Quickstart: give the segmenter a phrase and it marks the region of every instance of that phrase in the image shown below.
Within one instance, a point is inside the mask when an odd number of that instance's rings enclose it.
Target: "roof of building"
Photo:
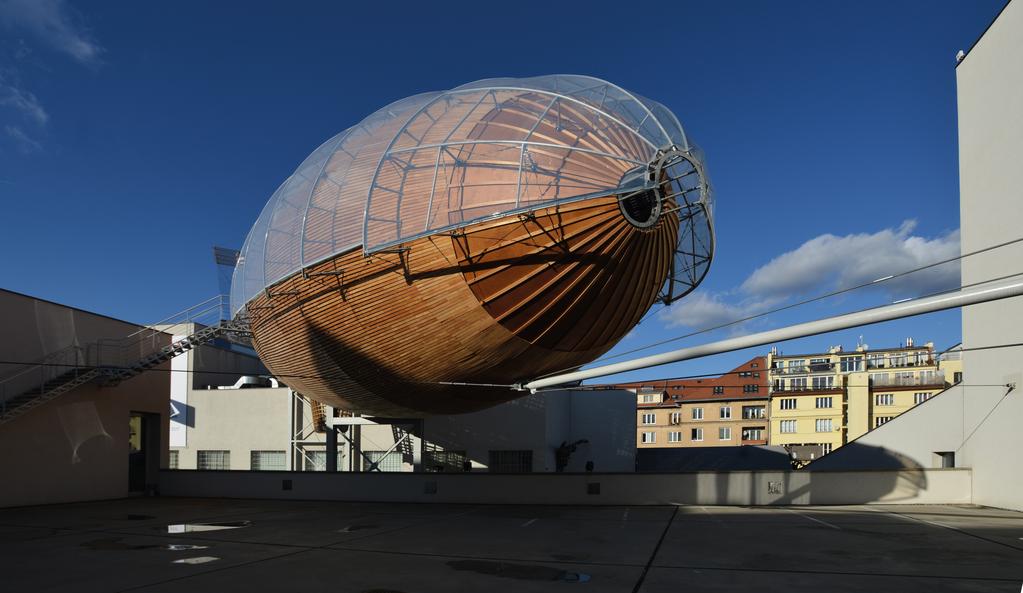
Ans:
[[[636,390],[637,392],[650,391],[666,394],[665,401],[649,404],[641,404],[642,407],[670,406],[691,401],[724,401],[768,399],[767,385],[766,356],[757,356],[722,375],[710,377],[661,380],[620,384],[619,387]],[[744,391],[747,385],[756,385],[759,391]],[[722,388],[719,393],[715,393],[714,387]],[[755,372],[760,376],[752,376]],[[743,376],[748,372],[750,376]]]
[[[831,355],[842,356],[867,355],[874,353],[879,353],[928,350],[933,351],[933,344],[924,344],[917,346],[903,346],[892,348],[887,348],[856,350],[845,350],[834,352],[826,352],[795,354],[786,354],[780,353],[772,355],[774,359],[785,358],[799,358],[816,357],[833,356]]]

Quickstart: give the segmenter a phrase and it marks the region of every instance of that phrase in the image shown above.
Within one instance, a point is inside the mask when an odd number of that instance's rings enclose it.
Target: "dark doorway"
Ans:
[[[160,414],[132,412],[129,418],[129,491],[135,493],[142,493],[151,494],[155,493],[158,475],[160,446]]]

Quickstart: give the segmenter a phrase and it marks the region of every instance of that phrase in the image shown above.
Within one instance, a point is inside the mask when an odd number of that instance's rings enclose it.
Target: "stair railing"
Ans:
[[[183,331],[190,335],[203,328],[221,325],[232,333],[245,332],[246,323],[224,319],[224,311],[229,311],[227,295],[217,295],[150,325],[144,326],[122,338],[98,340],[84,346],[76,344],[49,354],[20,370],[0,379],[0,417],[6,415],[8,401],[37,389],[41,395],[46,393],[48,384],[64,376],[69,381],[75,380],[81,372],[98,368],[104,369],[107,376],[116,380],[135,374],[127,370],[143,361],[172,351],[172,333],[177,326],[184,326]]]

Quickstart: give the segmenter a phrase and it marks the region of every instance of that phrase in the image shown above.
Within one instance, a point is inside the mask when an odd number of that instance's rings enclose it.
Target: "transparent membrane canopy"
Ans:
[[[271,196],[244,243],[232,283],[231,308],[236,315],[257,294],[305,268],[360,246],[366,254],[393,248],[411,239],[457,228],[485,219],[591,197],[654,190],[665,199],[664,212],[676,212],[684,222],[674,266],[661,297],[667,302],[678,299],[702,280],[713,252],[710,193],[700,160],[677,118],[664,106],[594,77],[552,75],[522,79],[502,78],[477,81],[446,91],[421,94],[392,103],[320,145]]]

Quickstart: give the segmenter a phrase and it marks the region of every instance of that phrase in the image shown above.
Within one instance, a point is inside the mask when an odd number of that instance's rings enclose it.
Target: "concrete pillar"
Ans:
[[[336,473],[338,470],[337,458],[338,448],[338,440],[337,427],[328,425],[326,433],[326,472]]]

